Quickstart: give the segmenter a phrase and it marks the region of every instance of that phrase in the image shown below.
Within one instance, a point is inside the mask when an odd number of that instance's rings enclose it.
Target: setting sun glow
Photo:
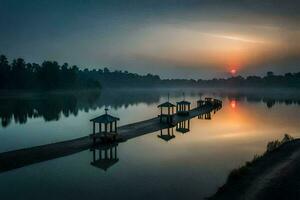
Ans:
[[[236,108],[236,101],[234,100],[233,99],[230,103],[231,108],[234,108],[232,109]]]
[[[232,76],[236,75],[237,71],[236,69],[231,69],[230,71],[231,75],[234,75]]]

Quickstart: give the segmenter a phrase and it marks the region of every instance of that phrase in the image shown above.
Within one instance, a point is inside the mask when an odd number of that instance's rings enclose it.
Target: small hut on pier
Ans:
[[[172,123],[173,121],[174,109],[175,105],[171,103],[168,101],[166,102],[159,105],[158,104],[158,108],[160,108],[160,112],[159,119],[160,117],[160,122]]]
[[[213,98],[209,97],[206,97],[205,100],[205,104],[212,105],[213,105]]]
[[[106,171],[112,166],[118,162],[119,160],[117,156],[117,149],[118,143],[113,143],[113,144],[97,146],[92,148],[91,150],[93,154],[93,158],[91,164],[93,166],[103,170]]]
[[[176,131],[184,134],[185,133],[189,132],[190,130],[190,120],[186,120],[181,122],[180,122],[176,124]]]
[[[179,115],[189,115],[190,107],[191,103],[187,101],[183,100],[179,102],[177,102],[176,109],[176,113]]]
[[[174,132],[173,131],[173,127],[165,129],[163,130],[162,128],[160,131],[160,135],[158,135],[158,138],[162,139],[167,142],[175,138]],[[164,133],[165,131],[166,130],[166,133]]]
[[[212,101],[214,99],[210,97],[205,97],[205,101]]]
[[[201,99],[197,101],[197,108],[198,108],[205,105],[205,101]]]
[[[119,118],[112,116],[107,113],[108,109],[106,107],[105,112],[106,113],[89,121],[93,122],[93,132],[91,136],[94,144],[96,143],[98,138],[105,142],[111,142],[116,140],[117,132],[117,122],[119,119]],[[98,124],[98,132],[96,129],[96,124]]]

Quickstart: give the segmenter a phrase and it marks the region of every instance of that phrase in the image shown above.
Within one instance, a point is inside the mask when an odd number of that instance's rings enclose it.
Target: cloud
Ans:
[[[267,67],[275,71],[295,71],[299,65],[300,36],[298,28],[300,24],[300,2],[295,0],[280,1],[276,0],[263,1],[257,0],[245,0],[241,1],[233,0],[224,1],[216,0],[157,0],[149,1],[123,0],[51,1],[44,0],[38,1],[3,0],[0,4],[0,24],[2,28],[0,36],[1,53],[14,57],[20,56],[30,61],[39,62],[45,59],[51,59],[87,67],[96,67],[109,66],[116,69],[133,70],[142,73],[149,73],[149,67],[155,68],[155,72],[165,77],[171,76],[182,77],[216,76],[231,66],[237,66],[248,73],[263,73]]]

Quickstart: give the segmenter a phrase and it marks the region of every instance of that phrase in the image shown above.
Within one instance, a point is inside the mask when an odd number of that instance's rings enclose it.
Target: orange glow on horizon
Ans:
[[[234,100],[233,99],[230,103],[231,108],[235,109],[237,105],[236,106],[236,101]]]
[[[143,29],[140,34],[139,40],[135,42],[137,46],[137,51],[131,52],[136,56],[148,60],[166,63],[170,66],[177,65],[188,66],[194,68],[202,68],[209,71],[212,68],[225,71],[234,75],[241,71],[253,66],[258,66],[275,60],[279,57],[277,55],[285,56],[285,52],[282,52],[285,42],[282,38],[278,37],[276,29],[268,29],[267,33],[264,27],[254,27],[250,30],[242,25],[233,25],[229,27],[222,24],[209,24],[201,23],[196,28],[192,28],[169,25],[156,25]],[[222,31],[214,29],[216,27],[222,27]],[[146,41],[160,41],[156,43]],[[230,73],[234,69],[237,73]]]
[[[237,71],[236,69],[231,69],[230,71],[231,75],[234,75],[232,76],[236,75]]]

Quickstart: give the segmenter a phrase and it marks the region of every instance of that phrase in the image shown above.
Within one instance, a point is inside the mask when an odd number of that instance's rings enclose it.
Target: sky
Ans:
[[[300,71],[300,0],[294,0],[169,0],[25,0],[0,0],[0,54],[5,54],[10,59],[21,57],[27,61],[40,63],[46,60],[53,60],[63,63],[75,64],[81,68],[96,69],[106,67],[112,70],[125,70],[142,74],[152,73],[157,74],[164,78],[200,78],[204,79],[228,77],[230,70],[235,69],[239,75],[264,75],[268,70],[279,74]]]

